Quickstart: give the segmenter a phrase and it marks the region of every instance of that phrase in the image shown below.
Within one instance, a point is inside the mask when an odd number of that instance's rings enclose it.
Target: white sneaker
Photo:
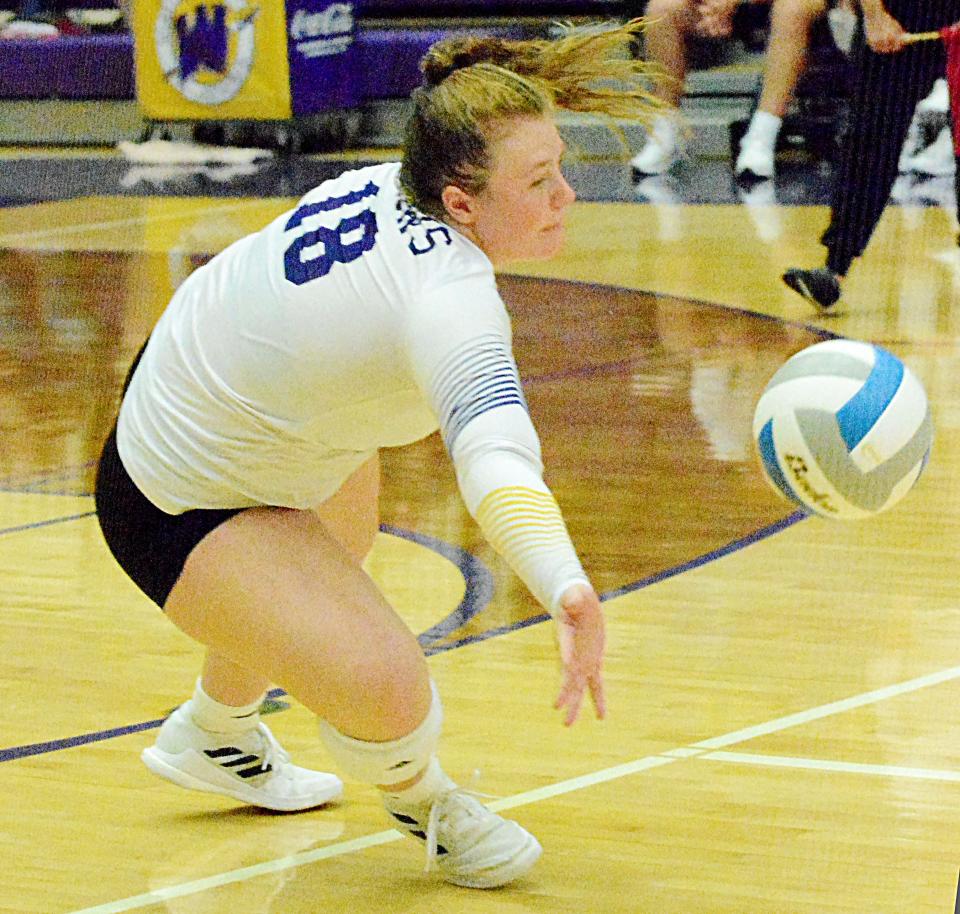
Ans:
[[[655,119],[644,145],[640,152],[631,159],[631,168],[641,176],[658,175],[668,172],[683,156],[683,147],[679,127],[674,118],[668,115],[660,115]]]
[[[742,140],[734,171],[737,177],[751,175],[757,178],[768,179],[773,177],[775,168],[774,145],[753,138],[748,131]]]
[[[846,55],[850,53],[857,25],[857,17],[851,10],[840,8],[835,8],[827,12],[828,25],[835,45],[840,51]]]
[[[933,176],[948,176],[954,174],[956,169],[956,160],[950,124],[944,126],[934,141],[907,161],[908,170],[916,173]]]
[[[912,119],[898,160],[898,173],[902,175],[910,172],[912,159],[923,148],[921,137],[921,132],[919,120],[915,113]]]
[[[460,886],[475,888],[495,888],[506,884],[526,874],[541,856],[542,849],[537,840],[517,823],[500,817],[462,789],[455,787],[438,795],[432,805],[408,806],[396,804],[395,800],[385,798],[385,808],[402,830],[427,843],[427,870],[435,865],[444,880]]]
[[[952,175],[931,177],[922,177],[917,180],[912,190],[912,200],[923,206],[935,205],[955,213],[957,208],[957,200],[955,183]]]
[[[634,171],[643,176],[647,176],[664,174],[680,161],[681,155],[678,145],[670,144],[662,144],[652,136],[645,144],[643,148],[631,161],[631,165]]]
[[[162,725],[155,744],[143,750],[141,758],[151,772],[182,787],[229,796],[247,804],[279,811],[297,811],[322,805],[341,797],[343,783],[334,775],[302,768],[291,763],[285,750],[281,747],[265,724],[260,723],[252,730],[238,734],[211,733],[196,726],[182,706],[172,713]]]
[[[945,78],[940,78],[935,81],[930,93],[917,104],[917,111],[924,112],[948,113],[950,109],[949,89],[948,84]]]

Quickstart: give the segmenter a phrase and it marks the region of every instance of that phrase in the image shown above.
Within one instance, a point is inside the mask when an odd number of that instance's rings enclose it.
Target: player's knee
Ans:
[[[426,715],[410,730],[398,738],[385,741],[372,741],[356,739],[341,732],[322,719],[319,723],[320,738],[333,758],[348,776],[368,783],[387,786],[407,781],[426,768],[436,751],[442,725],[442,708],[435,685],[430,681],[431,700]]]
[[[430,701],[429,670],[419,645],[414,641],[412,651],[405,645],[398,645],[396,650],[381,651],[379,655],[365,657],[362,664],[352,670],[351,685],[356,698],[350,714],[368,722],[368,729],[384,733],[380,738],[392,738],[396,735],[403,735],[416,727],[423,718]]]

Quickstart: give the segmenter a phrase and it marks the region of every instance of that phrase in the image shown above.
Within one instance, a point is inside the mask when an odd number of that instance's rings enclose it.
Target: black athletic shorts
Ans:
[[[140,589],[162,609],[193,548],[212,530],[244,509],[197,509],[174,515],[167,514],[155,506],[143,495],[129,476],[120,459],[116,444],[116,425],[104,444],[99,463],[95,487],[95,499],[98,521],[108,546],[117,562]],[[124,387],[125,391],[142,355],[142,348],[128,374]]]

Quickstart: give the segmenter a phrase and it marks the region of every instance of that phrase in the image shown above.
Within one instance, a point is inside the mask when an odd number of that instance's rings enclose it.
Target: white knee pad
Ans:
[[[342,770],[351,777],[371,784],[388,786],[408,780],[427,767],[436,752],[442,724],[442,705],[435,685],[431,679],[432,702],[426,718],[413,732],[397,740],[385,742],[373,742],[358,740],[344,735],[324,720],[319,721],[320,738]]]

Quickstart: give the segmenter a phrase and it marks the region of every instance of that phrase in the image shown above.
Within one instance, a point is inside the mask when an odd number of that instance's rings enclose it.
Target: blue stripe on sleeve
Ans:
[[[510,406],[518,406],[528,411],[517,371],[509,348],[499,336],[488,336],[474,339],[450,354],[436,372],[434,387],[437,395],[439,424],[447,449],[451,451],[456,440],[465,427],[477,417],[494,409]]]

